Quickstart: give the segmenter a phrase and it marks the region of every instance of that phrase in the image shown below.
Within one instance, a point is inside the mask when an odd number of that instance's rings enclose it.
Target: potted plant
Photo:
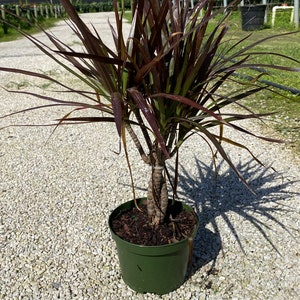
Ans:
[[[245,1],[244,6],[243,4],[240,8],[241,12],[242,24],[242,30],[249,31],[258,30],[262,29],[265,21],[265,18],[267,5],[261,3],[261,1]]]
[[[229,27],[226,23],[232,9],[238,5],[240,1],[232,1],[229,7],[213,12],[213,1],[202,0],[192,9],[176,0],[139,0],[133,1],[131,30],[127,40],[122,36],[123,13],[119,11],[118,1],[113,1],[115,14],[116,28],[111,27],[116,49],[109,48],[101,38],[101,34],[91,31],[82,21],[69,0],[61,0],[70,21],[70,26],[82,42],[84,51],[78,52],[46,31],[44,32],[52,43],[54,50],[35,37],[22,33],[48,56],[80,80],[87,89],[60,82],[53,77],[37,72],[1,67],[1,71],[20,73],[54,82],[61,86],[62,90],[78,94],[82,97],[82,101],[69,101],[62,99],[58,93],[56,97],[30,93],[31,95],[50,102],[21,111],[65,105],[71,111],[58,119],[57,126],[90,122],[115,123],[117,136],[122,143],[132,181],[133,200],[124,203],[113,211],[109,218],[109,224],[113,237],[117,243],[123,279],[131,287],[139,292],[167,293],[177,288],[184,281],[188,263],[192,252],[192,241],[197,229],[197,217],[191,208],[177,200],[178,168],[181,158],[179,150],[186,140],[200,137],[209,145],[213,160],[217,152],[229,164],[243,182],[247,184],[226,153],[223,143],[235,146],[252,154],[247,147],[225,136],[225,128],[239,131],[243,134],[257,135],[238,125],[237,121],[248,119],[260,119],[266,116],[253,113],[240,100],[269,88],[258,81],[267,68],[296,71],[285,66],[263,65],[264,70],[256,68],[253,72],[258,72],[251,80],[237,77],[235,71],[263,66],[252,61],[255,56],[265,54],[252,50],[259,42],[241,48],[244,38],[236,42],[225,41]],[[145,199],[136,199],[127,141],[129,135],[141,158],[150,168],[148,191]],[[94,111],[94,115],[83,115],[86,110]],[[239,106],[239,110],[228,110],[233,105]],[[278,141],[264,137],[258,137],[268,141]],[[230,91],[226,89],[226,83],[231,85]],[[168,170],[174,168],[173,176]],[[200,10],[205,12],[200,18]]]

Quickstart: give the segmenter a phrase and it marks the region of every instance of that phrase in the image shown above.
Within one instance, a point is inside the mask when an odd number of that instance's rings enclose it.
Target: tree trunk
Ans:
[[[151,177],[149,181],[147,199],[147,206],[148,216],[153,226],[163,223],[164,221],[168,205],[168,195],[167,186],[164,174],[164,165],[165,163],[160,148],[156,146],[155,149],[152,153],[151,162],[152,170]]]

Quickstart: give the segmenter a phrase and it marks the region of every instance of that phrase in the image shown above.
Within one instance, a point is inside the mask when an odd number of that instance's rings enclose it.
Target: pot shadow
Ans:
[[[300,194],[288,191],[288,187],[296,181],[285,179],[271,167],[263,167],[259,165],[252,159],[246,162],[237,164],[236,167],[243,176],[251,188],[252,191],[243,184],[236,174],[230,167],[226,166],[226,162],[222,161],[215,168],[212,161],[211,165],[207,165],[195,158],[197,170],[197,175],[193,174],[182,165],[180,166],[178,184],[177,195],[179,199],[194,207],[199,218],[199,228],[194,241],[193,250],[193,259],[192,270],[189,270],[189,275],[191,276],[204,266],[210,263],[211,264],[207,274],[214,272],[217,257],[222,248],[222,239],[218,223],[216,218],[221,218],[226,224],[235,238],[242,252],[245,253],[239,234],[238,229],[233,223],[228,215],[230,213],[235,213],[242,217],[253,225],[267,242],[271,245],[274,250],[280,254],[277,248],[268,237],[267,230],[272,228],[262,220],[267,218],[277,225],[284,229],[288,234],[293,235],[280,220],[276,217],[277,213],[286,213],[290,212],[294,209],[286,204],[292,194]],[[171,167],[171,177],[173,171]],[[212,230],[208,229],[208,225]]]

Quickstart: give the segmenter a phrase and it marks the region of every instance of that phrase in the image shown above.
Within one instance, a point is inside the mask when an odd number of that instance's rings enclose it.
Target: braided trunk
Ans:
[[[148,216],[153,226],[163,223],[164,221],[168,205],[168,195],[167,186],[164,174],[164,160],[162,159],[163,155],[158,147],[152,154],[152,170],[151,177],[149,181],[147,199],[147,208]]]

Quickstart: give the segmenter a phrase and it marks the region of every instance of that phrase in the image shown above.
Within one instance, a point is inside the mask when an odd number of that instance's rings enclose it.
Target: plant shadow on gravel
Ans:
[[[288,191],[288,187],[297,181],[287,178],[283,178],[283,175],[277,172],[271,167],[265,167],[258,165],[256,161],[251,159],[243,163],[239,162],[236,166],[253,191],[249,190],[240,180],[234,171],[222,161],[215,167],[212,161],[211,165],[206,164],[195,158],[195,162],[197,167],[197,175],[193,174],[182,165],[180,167],[177,196],[182,201],[194,207],[199,219],[199,228],[193,244],[193,263],[192,268],[188,268],[187,275],[187,279],[204,266],[210,264],[208,271],[206,271],[206,276],[213,274],[218,271],[215,267],[217,258],[222,248],[222,242],[221,231],[216,218],[221,218],[226,224],[235,238],[242,252],[246,254],[237,229],[231,220],[228,214],[234,213],[242,217],[258,230],[267,243],[280,255],[276,246],[268,236],[267,231],[272,230],[271,226],[265,223],[262,219],[267,219],[283,229],[293,237],[293,233],[276,217],[280,214],[286,214],[295,210],[286,203],[292,195],[300,195],[299,193]],[[169,166],[171,177],[174,170]],[[144,191],[144,188],[136,187],[139,190]],[[207,228],[209,224],[213,231]]]
[[[196,237],[194,241],[193,265],[189,275],[193,275],[198,269],[212,262],[208,274],[214,272],[217,257],[222,248],[222,240],[218,223],[216,218],[221,218],[226,224],[235,238],[240,247],[242,252],[246,253],[241,241],[238,231],[230,219],[229,213],[234,213],[242,217],[258,230],[262,236],[272,247],[276,252],[280,254],[278,250],[268,236],[267,231],[271,229],[270,225],[266,224],[262,219],[267,219],[284,229],[289,235],[294,236],[279,219],[276,215],[290,213],[294,209],[287,204],[282,202],[288,201],[292,193],[286,189],[295,182],[284,178],[271,167],[267,168],[258,165],[252,159],[243,164],[239,163],[237,168],[247,181],[255,193],[251,192],[239,179],[235,173],[228,167],[224,170],[224,166],[225,162],[219,162],[216,172],[213,165],[207,165],[195,158],[198,173],[197,176],[191,176],[189,172],[181,165],[178,194],[179,198],[184,198],[188,204],[194,206],[199,218],[199,229]],[[210,224],[214,231],[212,231],[205,227]]]

